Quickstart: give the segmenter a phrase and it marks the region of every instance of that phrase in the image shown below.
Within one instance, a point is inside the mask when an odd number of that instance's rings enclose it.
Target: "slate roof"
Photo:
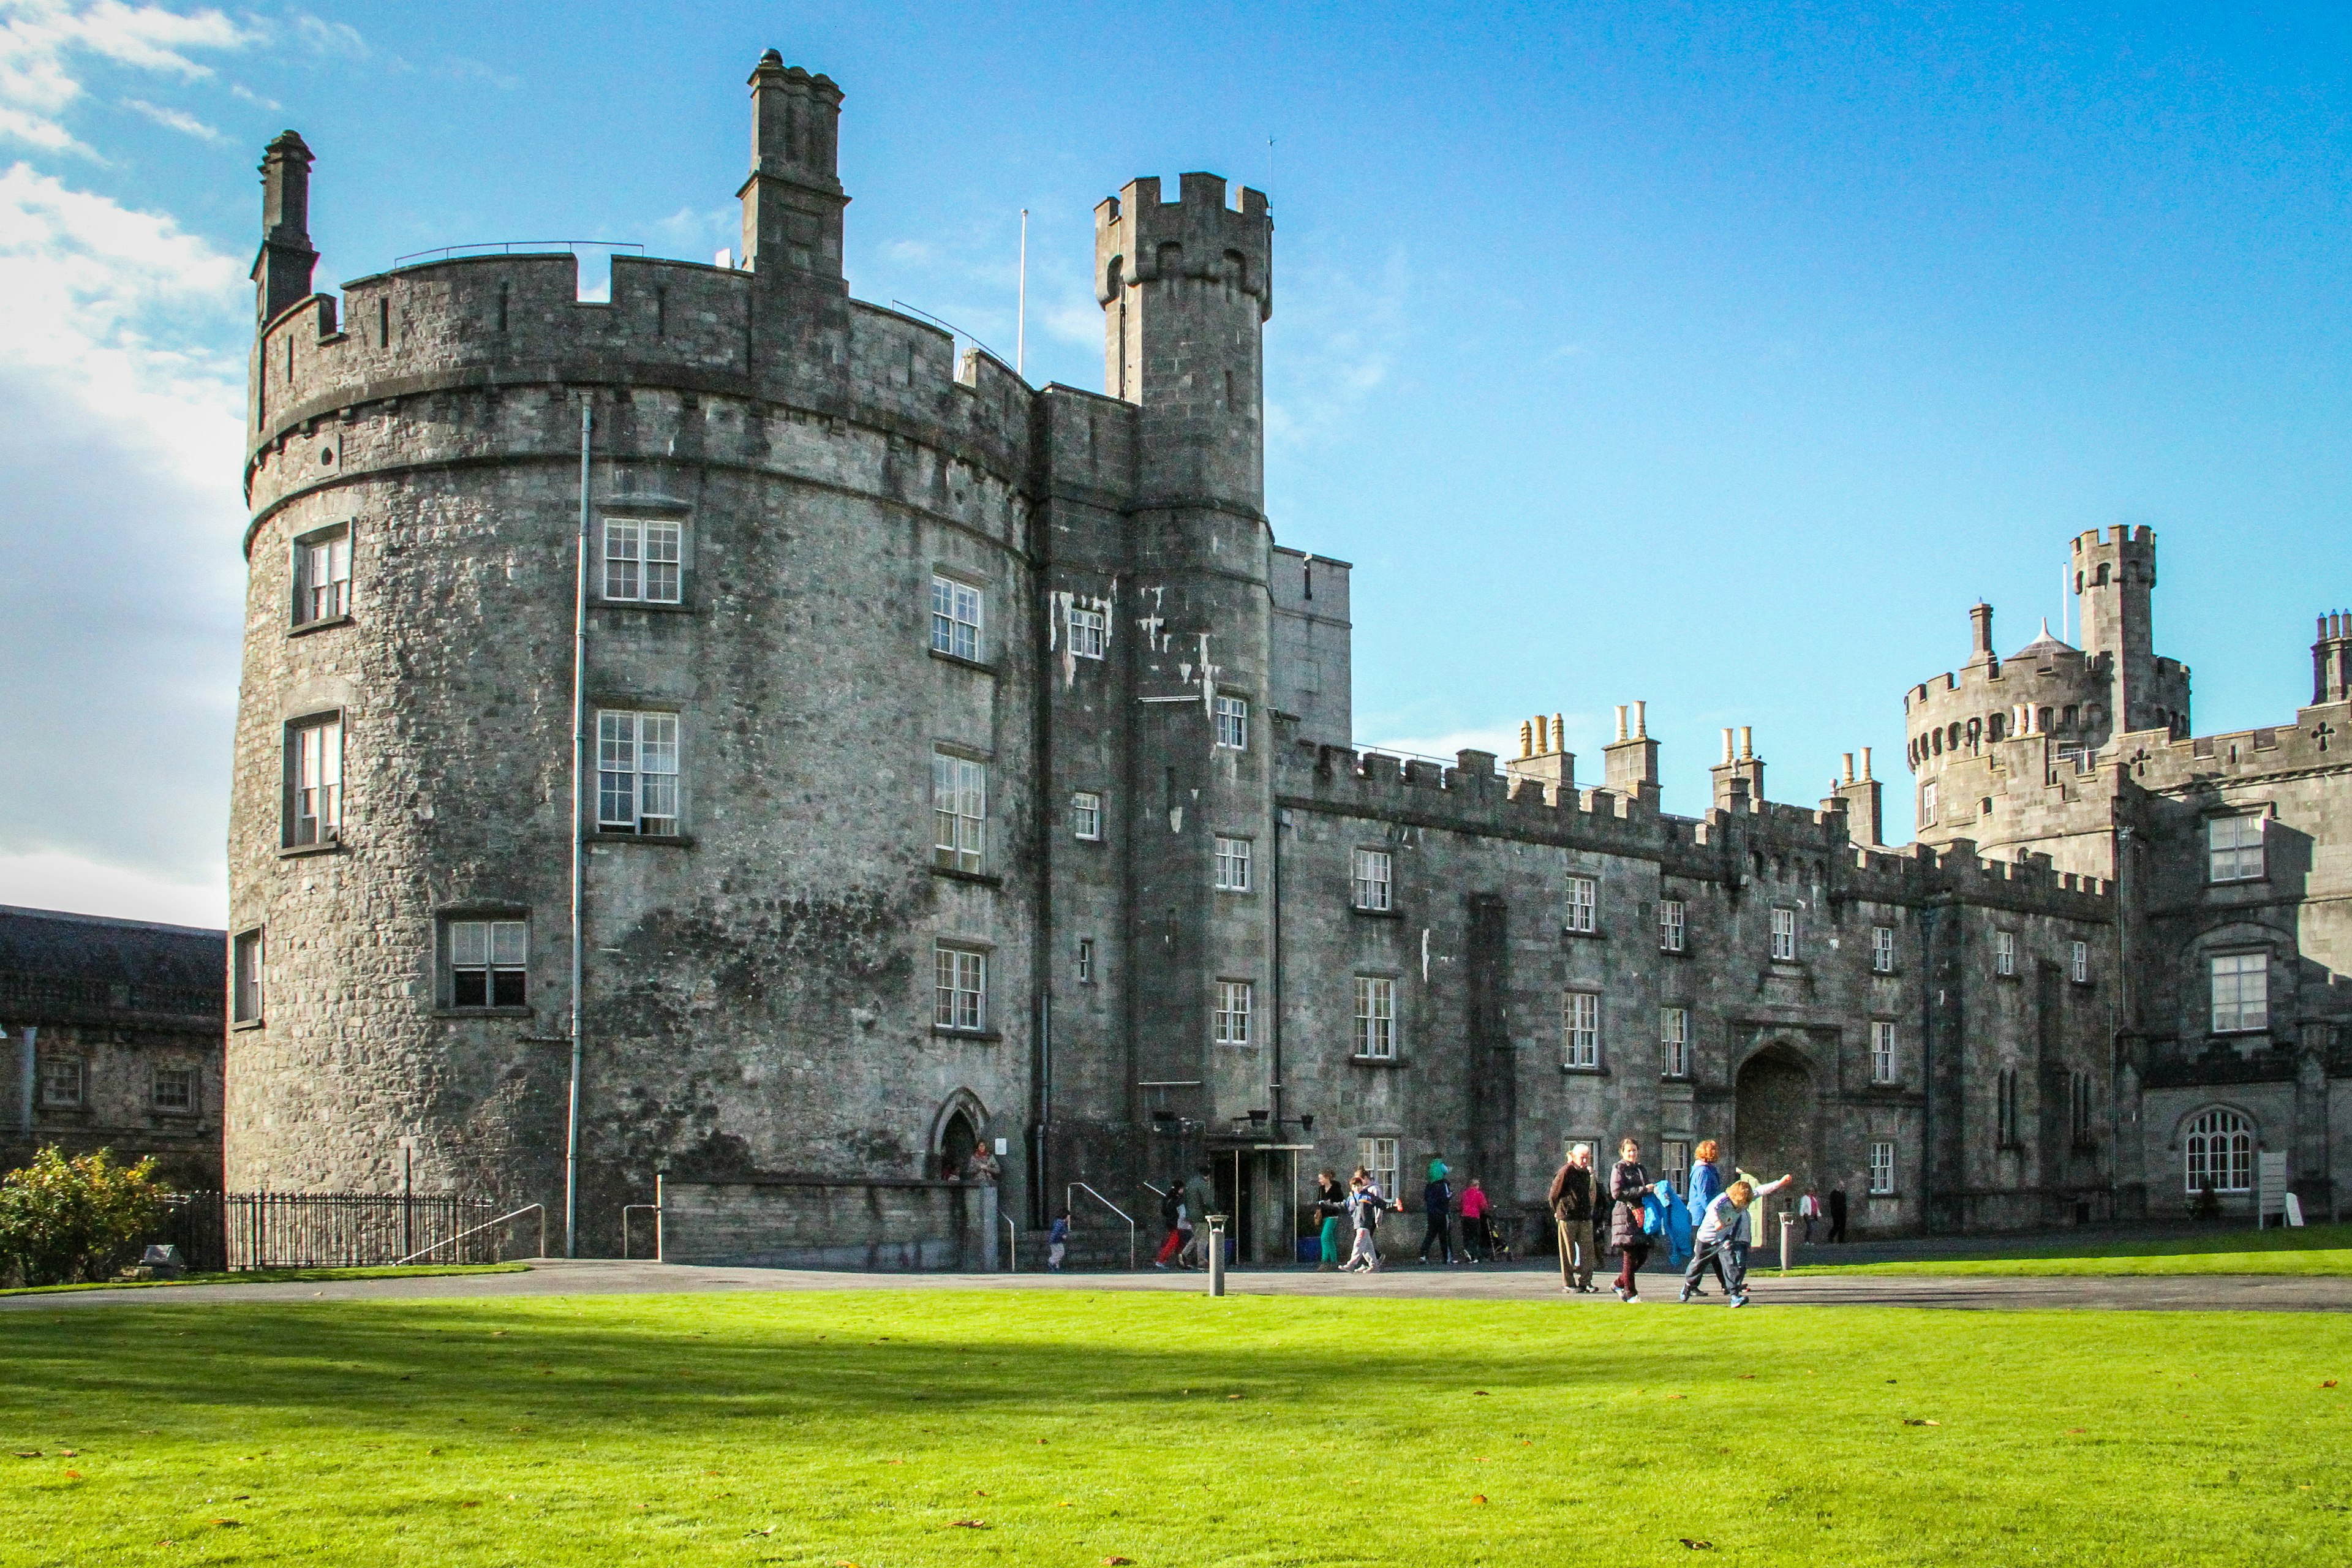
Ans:
[[[226,933],[223,931],[0,905],[0,1025],[43,1022],[49,1016],[136,1013],[218,1020],[226,1005]]]

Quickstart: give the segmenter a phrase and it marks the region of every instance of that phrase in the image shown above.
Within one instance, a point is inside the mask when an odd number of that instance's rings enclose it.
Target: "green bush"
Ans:
[[[0,1275],[13,1275],[24,1285],[61,1284],[108,1278],[119,1265],[126,1249],[155,1224],[164,1187],[154,1179],[155,1163],[151,1157],[127,1168],[114,1162],[106,1150],[68,1159],[54,1146],[41,1150],[29,1164],[0,1179]]]

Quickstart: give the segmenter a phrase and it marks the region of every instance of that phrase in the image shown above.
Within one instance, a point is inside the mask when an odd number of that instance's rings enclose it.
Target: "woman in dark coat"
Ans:
[[[1639,1301],[1636,1276],[1650,1250],[1650,1241],[1643,1229],[1643,1200],[1655,1185],[1640,1162],[1638,1142],[1630,1137],[1621,1143],[1621,1158],[1610,1173],[1609,1193],[1612,1201],[1610,1225],[1611,1246],[1621,1253],[1623,1264],[1613,1287],[1621,1300],[1630,1303]]]

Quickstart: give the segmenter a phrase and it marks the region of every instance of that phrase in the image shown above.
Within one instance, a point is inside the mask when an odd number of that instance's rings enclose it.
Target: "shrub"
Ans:
[[[0,1179],[0,1268],[31,1286],[104,1279],[118,1266],[125,1250],[154,1226],[164,1189],[155,1179],[152,1157],[127,1167],[115,1163],[106,1150],[68,1159],[54,1146],[39,1151],[31,1163]]]

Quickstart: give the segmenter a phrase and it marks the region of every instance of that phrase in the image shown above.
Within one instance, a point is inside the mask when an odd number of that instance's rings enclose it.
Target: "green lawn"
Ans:
[[[2352,1276],[2352,1223],[2260,1230],[2232,1228],[2199,1235],[2030,1249],[2006,1257],[1801,1266],[1790,1273],[1959,1276],[2076,1276],[2228,1274]]]
[[[391,1266],[338,1268],[280,1268],[217,1273],[192,1273],[176,1279],[70,1284],[0,1289],[0,1298],[127,1289],[152,1289],[204,1284],[207,1285],[334,1281],[394,1277],[415,1278],[455,1275],[523,1272],[530,1267],[523,1261],[478,1265]]]
[[[1600,1301],[1526,1303],[1111,1294],[887,1292],[286,1304],[174,1302],[0,1312],[0,1563],[664,1563],[922,1564],[1694,1563],[2342,1563],[2352,1553],[2352,1324],[2331,1315],[1972,1312],[1762,1306],[1744,1314]]]

